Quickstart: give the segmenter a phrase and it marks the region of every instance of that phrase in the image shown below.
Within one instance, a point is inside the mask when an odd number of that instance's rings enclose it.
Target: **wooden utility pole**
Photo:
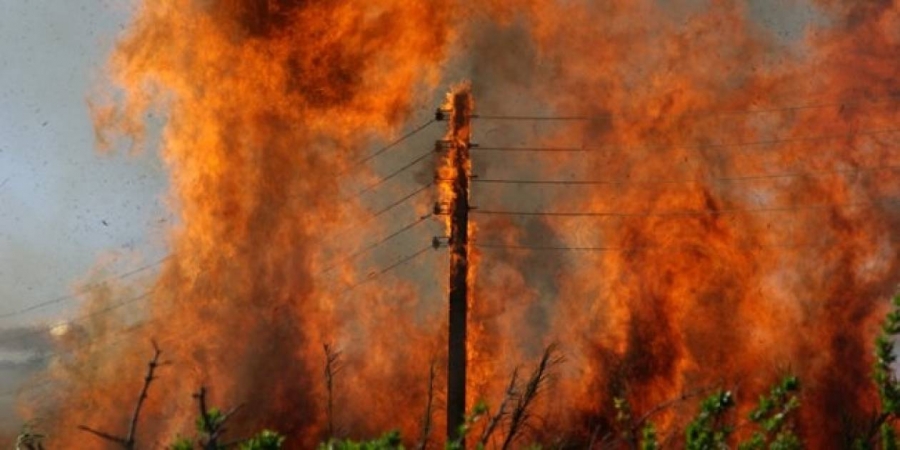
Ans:
[[[447,441],[458,440],[460,427],[464,424],[466,409],[467,329],[468,295],[468,274],[469,270],[468,249],[469,182],[471,165],[469,152],[471,131],[470,120],[473,103],[470,88],[464,87],[453,92],[449,114],[449,130],[447,140],[442,142],[448,153],[448,161],[453,177],[445,182],[451,183],[452,198],[447,213],[450,217],[450,234],[448,238],[448,244],[450,248],[449,315],[447,410]],[[438,110],[438,119],[443,119],[445,111]]]

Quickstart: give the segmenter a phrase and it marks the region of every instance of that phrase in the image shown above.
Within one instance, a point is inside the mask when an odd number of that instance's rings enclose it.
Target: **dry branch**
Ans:
[[[328,439],[335,438],[334,417],[334,412],[333,408],[334,404],[334,378],[340,368],[338,367],[340,359],[341,352],[336,350],[328,344],[323,344],[325,355],[325,374],[327,401]]]
[[[525,386],[524,391],[518,396],[516,404],[510,416],[510,422],[508,432],[501,448],[505,450],[509,448],[522,430],[529,416],[528,411],[529,408],[547,380],[549,376],[549,372],[552,367],[562,362],[562,358],[557,355],[557,350],[556,345],[551,345],[546,348],[538,365],[535,369]]]
[[[504,397],[496,413],[491,418],[485,428],[479,441],[479,445],[486,446],[491,436],[500,424],[509,416],[508,407],[518,395],[517,389],[518,375],[519,368],[517,366],[513,372]]]
[[[206,397],[207,391],[205,387],[201,386],[200,390],[192,396],[197,399],[202,425],[207,437],[206,441],[203,445],[204,450],[217,450],[222,447],[219,444],[219,439],[226,430],[224,426],[228,419],[243,406],[239,405],[222,414],[214,416],[207,407]]]
[[[432,425],[432,411],[434,394],[435,368],[435,364],[433,361],[430,365],[428,388],[425,413],[423,419],[423,423],[420,440],[419,441],[418,450],[426,450],[428,443]]]
[[[154,350],[154,355],[148,364],[148,369],[144,378],[144,382],[138,398],[130,421],[128,433],[125,437],[117,436],[113,434],[91,428],[82,424],[78,428],[100,438],[117,444],[127,450],[133,450],[136,446],[136,433],[140,415],[144,402],[147,397],[150,384],[155,379],[154,375],[156,370],[161,364],[159,358],[162,352],[154,340],[152,343]]]

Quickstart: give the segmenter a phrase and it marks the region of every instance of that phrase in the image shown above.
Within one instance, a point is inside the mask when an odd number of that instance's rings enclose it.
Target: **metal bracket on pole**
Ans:
[[[436,250],[443,247],[450,245],[450,236],[435,236],[432,240],[432,247]]]
[[[442,121],[447,120],[448,116],[452,115],[453,111],[450,109],[445,109],[437,108],[435,112],[435,120],[438,121]]]
[[[453,148],[454,144],[452,141],[446,140],[436,140],[434,149],[436,153],[444,153]]]
[[[447,201],[439,201],[434,203],[433,210],[433,215],[440,216],[444,215],[448,215],[451,213],[452,209],[451,203]]]

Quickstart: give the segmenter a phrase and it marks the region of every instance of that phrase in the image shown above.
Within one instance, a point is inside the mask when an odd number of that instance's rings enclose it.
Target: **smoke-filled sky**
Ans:
[[[104,63],[116,37],[128,21],[131,4],[117,1],[5,0],[0,4],[0,186],[0,312],[12,311],[71,292],[73,287],[97,266],[116,272],[158,256],[162,250],[161,223],[167,216],[160,200],[166,178],[153,152],[126,157],[120,155],[100,156],[95,149],[93,126],[86,102],[102,77]],[[0,320],[0,327],[20,325],[54,317],[62,311],[73,311],[74,300],[31,313]]]
[[[93,127],[86,102],[102,77],[104,64],[117,35],[125,27],[133,6],[127,1],[3,0],[0,4],[0,316],[69,294],[86,280],[137,267],[158,257],[165,251],[161,231],[170,217],[160,199],[167,180],[155,153],[147,152],[130,157],[97,155]],[[31,312],[0,319],[0,330],[60,319],[73,315],[83,299],[75,297]],[[0,392],[12,390],[32,368],[20,363],[29,357],[19,344],[8,350],[0,344]],[[14,396],[6,395],[0,398],[0,423],[5,427],[18,423],[11,414]]]

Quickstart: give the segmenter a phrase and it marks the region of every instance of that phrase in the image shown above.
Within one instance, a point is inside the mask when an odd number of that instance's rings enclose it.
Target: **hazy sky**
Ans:
[[[162,253],[162,233],[165,210],[160,198],[166,183],[160,164],[153,154],[129,156],[121,152],[101,156],[94,150],[94,137],[86,100],[103,83],[103,64],[117,36],[124,28],[131,10],[129,1],[78,0],[0,0],[0,315],[71,292],[73,287],[97,266],[114,273],[157,259]],[[77,298],[52,307],[0,320],[0,328],[52,319],[71,312],[78,304]]]

